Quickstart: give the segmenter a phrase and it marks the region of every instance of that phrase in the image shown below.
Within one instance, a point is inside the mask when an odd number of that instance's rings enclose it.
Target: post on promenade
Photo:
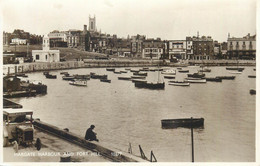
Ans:
[[[193,134],[193,117],[191,117],[191,138],[192,152],[192,162],[194,162],[194,147]]]

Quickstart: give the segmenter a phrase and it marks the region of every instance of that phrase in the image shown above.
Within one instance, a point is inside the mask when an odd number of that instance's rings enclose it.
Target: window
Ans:
[[[230,42],[231,47],[232,46],[232,42]]]
[[[39,60],[39,55],[37,53],[36,58],[36,60]]]
[[[243,42],[243,45],[245,45],[245,42]]]
[[[46,61],[48,58],[46,54],[46,56]]]
[[[236,42],[236,45],[239,45],[239,42]]]

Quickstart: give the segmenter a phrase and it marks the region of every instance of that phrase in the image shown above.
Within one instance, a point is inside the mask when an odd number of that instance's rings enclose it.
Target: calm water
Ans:
[[[165,90],[159,90],[137,89],[131,81],[118,80],[117,77],[124,75],[132,75],[132,73],[120,74],[115,74],[104,69],[106,68],[62,70],[67,71],[71,74],[89,74],[91,71],[99,74],[108,74],[108,78],[112,80],[111,84],[92,79],[88,83],[88,87],[77,87],[69,85],[68,81],[63,81],[59,71],[54,71],[50,73],[57,74],[58,78],[53,80],[45,78],[42,73],[33,73],[29,74],[29,80],[39,80],[48,85],[48,94],[43,96],[15,99],[18,103],[22,104],[24,108],[34,110],[34,117],[38,117],[43,121],[57,126],[61,128],[69,128],[71,132],[84,136],[86,130],[91,124],[95,124],[95,130],[100,141],[108,146],[117,148],[120,151],[127,151],[129,143],[131,143],[134,154],[139,155],[138,145],[141,145],[148,158],[152,149],[158,161],[187,162],[191,162],[191,143],[190,130],[181,128],[175,129],[161,129],[161,119],[170,118],[178,118],[203,117],[205,121],[204,129],[196,129],[194,132],[195,154],[195,161],[199,162],[210,161],[222,161],[251,162],[255,161],[255,95],[250,95],[249,90],[256,87],[255,82],[255,78],[248,78],[248,75],[256,75],[252,67],[246,67],[242,74],[237,74],[235,80],[223,80],[222,83],[208,82],[205,84],[193,84],[189,87],[181,87],[166,85]],[[211,67],[211,73],[206,73],[206,76],[233,75],[223,67]],[[158,77],[158,72],[148,72],[148,80],[156,80]],[[177,73],[176,80],[181,80],[186,77],[186,73]],[[200,68],[196,67],[188,67],[191,73],[195,72]],[[116,70],[123,70],[123,68],[119,68]],[[167,85],[168,80],[164,79]]]

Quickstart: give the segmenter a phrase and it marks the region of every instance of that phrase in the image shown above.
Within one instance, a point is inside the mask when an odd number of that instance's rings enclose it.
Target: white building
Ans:
[[[186,40],[170,40],[169,43],[169,59],[173,59],[171,58],[175,57],[179,59],[187,59],[186,54]]]
[[[161,48],[155,47],[152,47],[148,48],[144,48],[142,52],[143,53],[142,58],[156,59],[160,59],[160,58],[163,53],[163,49]]]
[[[46,34],[43,38],[43,49],[41,50],[32,50],[33,61],[36,62],[59,62],[60,60],[60,50],[50,50],[50,45],[49,38]]]
[[[22,45],[26,45],[27,41],[26,43],[26,39],[23,39],[15,38],[11,40],[11,44]]]
[[[49,39],[57,41],[67,42],[67,34],[64,32],[54,31],[48,34]]]
[[[227,53],[229,57],[229,58],[238,59],[236,58],[249,59],[255,59],[256,53],[256,35],[250,36],[250,34],[247,35],[247,36],[239,38],[235,37],[230,38],[230,36],[228,37],[227,44]]]

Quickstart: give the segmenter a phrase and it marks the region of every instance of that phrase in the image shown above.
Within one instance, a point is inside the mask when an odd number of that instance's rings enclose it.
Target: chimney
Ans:
[[[83,29],[84,33],[87,32],[87,25],[84,25],[84,31]]]

